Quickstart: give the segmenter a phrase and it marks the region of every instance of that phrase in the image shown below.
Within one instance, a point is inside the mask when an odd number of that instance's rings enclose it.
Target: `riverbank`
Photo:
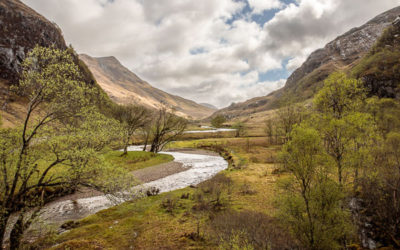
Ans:
[[[128,202],[102,211],[78,221],[70,230],[52,239],[51,245],[59,244],[54,249],[172,249],[219,249],[211,229],[214,222],[210,219],[228,210],[259,212],[268,215],[273,215],[275,210],[273,205],[276,194],[275,183],[281,176],[276,170],[274,160],[278,147],[268,145],[266,138],[247,139],[243,138],[233,138],[202,141],[185,142],[182,146],[223,144],[228,150],[232,151],[235,159],[246,159],[241,169],[221,171],[218,180],[207,181],[198,185],[160,194],[156,196],[146,197],[135,202]],[[215,200],[215,194],[220,192],[223,206],[218,206],[218,210],[209,210],[204,204]],[[228,189],[218,189],[223,181],[229,184]],[[190,149],[198,153],[204,150]],[[237,218],[231,218],[230,222],[234,223]],[[182,152],[188,152],[191,150],[184,148]]]

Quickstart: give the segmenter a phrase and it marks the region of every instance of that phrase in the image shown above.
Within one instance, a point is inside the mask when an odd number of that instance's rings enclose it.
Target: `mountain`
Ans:
[[[346,70],[355,66],[370,50],[382,34],[400,14],[400,7],[396,7],[384,13],[379,15],[360,27],[354,28],[330,42],[323,48],[314,51],[302,65],[292,73],[290,77],[288,78],[284,87],[265,96],[254,98],[241,103],[237,103],[216,112],[215,114],[223,114],[230,118],[256,113],[276,108],[283,104],[289,100],[292,102],[303,101],[311,97],[317,92],[328,75],[337,70]]]
[[[383,34],[367,55],[354,67],[352,68],[351,73],[353,77],[361,79],[368,90],[370,95],[375,95],[379,97],[395,98],[400,99],[400,16],[393,23]]]
[[[200,105],[201,105],[214,110],[218,110],[218,108],[211,104],[207,103],[200,103]]]
[[[134,103],[151,108],[157,108],[163,104],[170,108],[175,110],[178,115],[188,118],[199,119],[206,117],[212,114],[215,110],[214,108],[208,107],[183,98],[178,96],[172,95],[156,88],[141,79],[135,74],[122,65],[115,57],[106,57],[94,58],[81,53],[80,57],[90,69],[98,83],[105,91],[113,101],[122,104]]]
[[[51,22],[18,0],[1,0],[0,3],[0,110],[2,115],[4,125],[10,127],[20,122],[25,111],[26,100],[9,92],[9,85],[18,84],[21,68],[21,64],[28,52],[38,45],[44,47],[52,47],[63,50],[68,49],[79,68],[82,74],[84,82],[90,86],[97,89],[96,102],[99,107],[103,107],[111,105],[109,98],[104,94],[102,90],[97,84],[92,74],[74,51],[66,45],[62,32],[56,24]]]

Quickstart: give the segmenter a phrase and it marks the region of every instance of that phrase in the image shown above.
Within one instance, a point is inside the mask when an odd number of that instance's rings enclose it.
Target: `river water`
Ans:
[[[198,184],[209,179],[221,171],[228,167],[228,163],[220,156],[216,156],[176,152],[160,152],[160,153],[172,155],[175,161],[183,164],[183,167],[187,168],[187,170],[135,187],[133,193],[140,189],[147,189],[153,187],[158,188],[161,193],[175,190]],[[59,223],[64,221],[80,219],[104,209],[108,208],[122,202],[112,197],[108,197],[105,195],[101,195],[97,196],[78,199],[73,201],[71,200],[55,201],[45,206],[42,210],[41,219],[47,223]],[[141,151],[143,146],[132,146],[127,149],[130,151]]]

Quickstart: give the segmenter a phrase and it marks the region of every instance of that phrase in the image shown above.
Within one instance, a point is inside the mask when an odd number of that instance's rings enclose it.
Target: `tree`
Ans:
[[[39,215],[40,208],[56,197],[74,191],[78,185],[86,185],[100,188],[99,180],[95,178],[96,174],[105,172],[106,168],[98,152],[111,142],[118,133],[114,129],[117,122],[106,118],[90,106],[91,89],[82,81],[79,71],[72,58],[68,52],[50,48],[35,47],[28,55],[23,64],[23,69],[20,84],[12,89],[28,99],[28,104],[23,126],[17,129],[1,129],[0,135],[0,243],[3,244],[5,231],[10,215],[14,213],[17,217],[15,224],[9,224],[11,229],[10,242],[10,249],[18,249],[23,232],[30,226],[35,217]]]
[[[348,233],[348,226],[346,223],[349,214],[341,209],[341,203],[343,195],[339,187],[330,177],[328,159],[325,154],[320,136],[317,130],[303,125],[299,126],[295,126],[290,135],[290,140],[284,145],[280,157],[286,170],[293,175],[281,183],[281,187],[283,191],[282,198],[280,202],[281,206],[282,219],[284,220],[306,249],[336,249],[340,247],[339,242],[342,237]]]
[[[345,164],[345,160],[354,149],[352,131],[354,127],[352,123],[352,116],[356,116],[363,121],[362,124],[368,124],[369,117],[358,112],[360,110],[365,99],[365,92],[359,80],[347,78],[346,74],[340,73],[334,73],[324,81],[324,86],[317,94],[314,101],[314,106],[319,113],[312,122],[319,128],[324,138],[327,152],[335,161],[338,175],[339,184],[343,185],[344,169],[350,165]]]
[[[225,116],[224,116],[220,114],[220,115],[215,116],[211,121],[211,125],[216,128],[220,128],[226,121],[226,120]]]
[[[265,120],[265,126],[264,130],[266,134],[269,139],[269,143],[272,144],[273,132],[273,123],[272,119],[267,119],[269,120]]]
[[[236,129],[236,135],[234,136],[239,137],[244,136],[246,133],[247,128],[245,124],[243,122],[239,121],[235,123],[232,126],[233,129]]]
[[[294,126],[295,125],[300,123],[303,119],[305,114],[304,113],[304,108],[300,105],[302,104],[294,104],[290,102],[286,102],[283,107],[280,108],[277,112],[276,121],[277,125],[276,132],[281,131],[282,131],[284,138],[285,143],[288,139],[289,141],[289,136]]]
[[[357,181],[357,189],[354,209],[357,212],[355,218],[360,231],[365,233],[359,234],[364,238],[370,238],[386,246],[392,246],[396,249],[400,248],[400,154],[400,133],[396,132],[390,132],[385,139],[377,140],[376,147],[368,151],[372,155],[372,159],[369,163],[368,168],[362,176]]]
[[[153,140],[152,142],[150,151],[156,153],[162,150],[165,145],[171,141],[176,139],[179,135],[183,134],[183,133],[187,126],[187,120],[183,118],[177,116],[171,113],[170,114],[164,106],[158,110],[158,113],[154,120],[152,132],[152,136]]]
[[[114,112],[116,119],[119,120],[122,126],[124,135],[123,143],[124,145],[124,151],[122,155],[126,155],[128,146],[134,134],[138,129],[143,128],[149,123],[151,122],[151,114],[149,110],[142,106],[130,105],[125,106],[118,106]]]

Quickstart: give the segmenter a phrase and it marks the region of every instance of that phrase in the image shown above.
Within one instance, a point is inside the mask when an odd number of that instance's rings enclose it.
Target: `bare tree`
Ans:
[[[152,130],[153,141],[152,142],[150,151],[156,153],[162,150],[163,147],[169,142],[175,139],[184,132],[187,126],[187,120],[183,118],[177,116],[172,113],[169,113],[165,107],[163,107],[158,110],[158,113],[154,121],[154,126]]]
[[[123,128],[124,137],[123,138],[124,151],[122,155],[126,155],[128,146],[134,134],[138,129],[143,128],[149,123],[151,122],[151,114],[149,110],[142,106],[138,106],[130,104],[126,106],[119,106],[115,108],[114,114],[121,123]]]

